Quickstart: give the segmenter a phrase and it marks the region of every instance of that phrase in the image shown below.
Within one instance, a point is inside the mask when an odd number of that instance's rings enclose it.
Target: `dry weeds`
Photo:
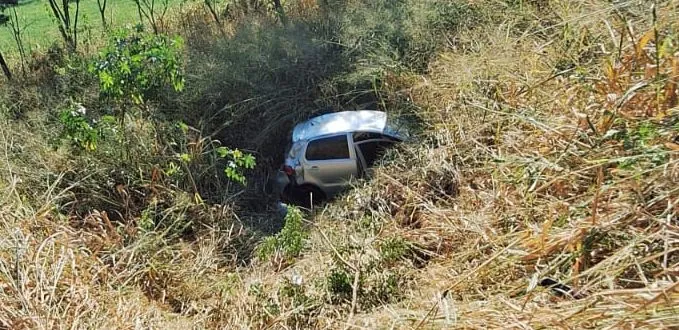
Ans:
[[[266,261],[236,268],[237,251],[224,251],[247,235],[229,210],[193,205],[183,212],[205,212],[208,219],[196,241],[166,240],[158,233],[138,233],[122,224],[112,224],[104,213],[93,210],[87,218],[55,218],[55,192],[46,192],[43,205],[36,209],[27,206],[17,192],[9,157],[5,160],[0,203],[0,324],[7,328],[393,328],[419,329],[434,328],[673,328],[679,326],[679,184],[679,110],[677,106],[677,81],[679,77],[679,35],[677,1],[658,1],[655,22],[651,5],[634,1],[534,1],[521,9],[509,8],[496,23],[456,35],[423,76],[394,75],[382,86],[387,103],[404,98],[411,100],[426,126],[421,138],[388,155],[385,166],[343,198],[314,213],[309,223],[311,234],[304,256],[278,273]],[[332,272],[346,274],[348,292],[328,289]],[[565,296],[538,284],[548,277],[574,289]],[[299,10],[315,7],[305,0]]]

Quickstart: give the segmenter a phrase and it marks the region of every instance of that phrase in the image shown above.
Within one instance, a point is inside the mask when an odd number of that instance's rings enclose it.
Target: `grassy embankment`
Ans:
[[[679,36],[676,1],[659,1],[656,9],[630,1],[502,1],[479,3],[432,1],[351,1],[346,3],[303,1],[287,3],[288,26],[282,26],[271,13],[235,14],[221,31],[195,8],[176,18],[174,31],[186,38],[186,88],[180,95],[163,90],[151,116],[132,113],[127,123],[128,143],[103,139],[96,151],[87,152],[49,140],[61,130],[54,113],[81,101],[93,118],[107,111],[81,58],[55,54],[21,83],[3,90],[1,209],[0,322],[9,327],[115,327],[344,328],[351,325],[373,328],[661,328],[679,325],[677,270],[679,266],[677,218],[679,127],[677,96]],[[350,108],[364,106],[381,108],[416,124],[417,139],[389,154],[372,179],[323,208],[304,215],[293,212],[280,234],[273,218],[263,206],[261,188],[267,165],[275,164],[289,127],[296,121],[328,106]],[[244,192],[220,176],[220,164],[210,157],[211,140],[257,152],[259,166]],[[547,277],[577,289],[576,296],[560,296],[538,284]],[[192,155],[178,172],[168,170],[179,152]],[[185,134],[172,128],[179,118],[194,127]],[[116,157],[122,147],[135,157]]]

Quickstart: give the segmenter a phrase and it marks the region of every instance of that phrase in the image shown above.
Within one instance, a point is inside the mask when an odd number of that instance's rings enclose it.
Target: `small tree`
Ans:
[[[20,56],[22,72],[25,74],[26,52],[24,45],[23,38],[23,34],[24,30],[21,23],[16,9],[16,5],[5,5],[0,2],[0,25],[7,25],[9,28],[18,50]],[[9,11],[9,13],[5,15],[5,11]],[[10,6],[12,8],[6,8]]]
[[[115,33],[108,46],[90,66],[90,71],[99,78],[101,96],[117,105],[120,125],[123,131],[127,109],[137,108],[148,113],[150,109],[150,104],[157,96],[159,91],[169,85],[176,91],[181,91],[184,86],[182,59],[183,41],[180,37],[172,38],[162,35],[149,35],[144,33],[139,25],[135,31],[123,30]],[[217,156],[227,161],[227,166],[224,170],[225,175],[232,181],[245,185],[246,181],[243,171],[254,168],[256,160],[252,155],[222,147],[213,149]],[[91,149],[96,147],[96,136],[80,119],[69,117],[72,113],[65,113],[63,122],[69,123],[71,136],[78,138],[77,142]],[[183,153],[180,158],[185,163],[191,162],[191,156]],[[189,126],[183,125],[182,131],[185,135]]]
[[[148,102],[154,99],[160,89],[168,85],[172,86],[175,91],[182,91],[184,84],[182,69],[182,57],[183,41],[180,37],[172,38],[160,35],[145,35],[140,26],[134,31],[122,30],[115,33],[108,47],[101,53],[100,57],[91,64],[90,71],[99,77],[101,95],[107,99],[119,105],[120,110],[118,116],[122,125],[124,121],[127,109],[131,106],[136,106],[148,111]]]
[[[162,26],[164,18],[169,8],[169,0],[133,0],[137,7],[140,21],[143,22],[145,18],[151,26],[153,30],[154,34],[158,34]]]
[[[115,32],[108,45],[96,60],[91,63],[89,70],[98,77],[100,88],[100,96],[114,105],[114,113],[118,118],[122,138],[127,144],[128,140],[125,131],[125,119],[129,110],[138,109],[150,115],[150,102],[155,99],[159,90],[169,85],[176,91],[182,91],[184,84],[182,69],[182,54],[183,42],[181,38],[174,38],[158,35],[148,35],[143,32],[140,24],[135,31],[123,30]],[[120,148],[124,156],[128,148]]]
[[[58,28],[62,37],[71,50],[75,52],[77,45],[77,40],[78,36],[77,32],[79,15],[80,15],[80,0],[60,0],[48,0],[50,8],[57,24],[58,24]],[[73,16],[71,14],[70,4],[75,2],[75,12]]]

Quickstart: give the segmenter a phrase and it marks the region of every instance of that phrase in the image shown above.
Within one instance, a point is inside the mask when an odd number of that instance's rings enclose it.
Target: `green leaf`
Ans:
[[[141,104],[143,103],[143,99],[142,95],[136,93],[131,96],[134,103],[137,104]]]
[[[180,122],[177,124],[177,128],[178,126],[184,134],[187,134],[189,129],[189,127],[186,123],[182,122]]]
[[[129,74],[131,73],[131,70],[127,62],[123,62],[121,65],[120,70],[122,73]]]
[[[220,147],[216,149],[216,151],[219,156],[219,157],[224,158],[229,154],[229,150],[225,147]]]
[[[105,71],[101,71],[100,73],[99,71],[99,77],[101,85],[104,90],[110,90],[114,83],[113,78],[109,73]]]
[[[244,167],[249,169],[253,169],[254,168],[256,164],[254,156],[250,155],[252,154],[248,154],[243,157],[244,162]]]
[[[181,160],[186,163],[192,162],[191,161],[191,156],[189,154],[183,153],[179,155],[180,160]]]

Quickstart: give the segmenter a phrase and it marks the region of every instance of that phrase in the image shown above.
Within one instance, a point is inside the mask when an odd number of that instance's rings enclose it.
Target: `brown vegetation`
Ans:
[[[0,325],[10,328],[406,328],[670,328],[679,326],[679,184],[679,118],[677,82],[679,75],[679,2],[659,0],[656,6],[632,1],[520,1],[474,2],[444,7],[441,1],[407,1],[404,30],[375,27],[371,38],[359,33],[370,9],[392,8],[358,0],[342,4],[343,12],[324,1],[285,2],[287,25],[279,24],[280,7],[273,13],[232,13],[221,30],[208,12],[195,12],[169,20],[187,39],[187,95],[166,97],[157,106],[165,116],[179,116],[195,127],[180,142],[197,162],[186,169],[190,176],[176,179],[161,170],[171,156],[153,137],[171,129],[131,120],[127,129],[136,133],[131,153],[139,157],[130,164],[111,160],[104,149],[88,156],[46,146],[41,134],[50,124],[33,111],[2,119],[0,181]],[[410,120],[418,134],[412,142],[388,153],[373,177],[337,200],[304,215],[306,227],[283,229],[263,252],[261,238],[276,232],[274,216],[264,208],[260,187],[265,169],[253,173],[248,190],[240,191],[214,178],[206,150],[213,138],[258,151],[258,164],[275,164],[287,130],[296,119],[307,117],[321,106],[356,107],[365,102]],[[62,80],[32,84],[54,84],[55,93],[83,94],[94,107],[98,101]],[[12,89],[14,100],[40,105],[65,103],[25,96],[27,90]],[[396,50],[386,47],[379,33],[395,35],[411,43]],[[341,26],[343,35],[320,45],[310,37]],[[436,7],[455,20],[425,21]],[[549,278],[573,290],[566,293],[545,286]],[[303,238],[304,250],[296,251],[297,238]]]

